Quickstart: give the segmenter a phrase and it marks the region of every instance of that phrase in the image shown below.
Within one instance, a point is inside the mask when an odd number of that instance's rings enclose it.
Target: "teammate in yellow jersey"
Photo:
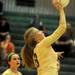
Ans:
[[[33,68],[36,67],[37,71],[37,75],[58,75],[59,66],[58,59],[61,55],[62,53],[63,52],[58,52],[58,53],[54,51],[54,50],[51,45],[62,36],[63,32],[64,33],[66,29],[66,22],[64,10],[63,6],[58,2],[55,2],[57,0],[55,0],[53,5],[54,5],[54,6],[57,10],[58,11],[60,16],[59,25],[55,31],[49,36],[45,37],[44,33],[41,31],[33,27],[30,28],[25,32],[24,37],[25,46],[22,48],[22,52],[21,53],[23,62],[25,65],[26,66],[29,68]]]
[[[19,55],[14,53],[10,53],[8,56],[8,59],[7,57],[9,68],[5,71],[4,71],[2,75],[22,75],[22,73],[18,71],[18,67],[20,66],[20,59]]]

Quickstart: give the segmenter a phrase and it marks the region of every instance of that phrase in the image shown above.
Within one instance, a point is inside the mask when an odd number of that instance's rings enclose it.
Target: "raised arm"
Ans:
[[[63,36],[61,35],[65,32],[66,28],[66,24],[65,13],[63,8],[58,2],[57,5],[57,9],[59,12],[60,17],[59,24],[58,28],[52,33],[54,34],[52,34],[43,40],[40,44],[43,44],[43,47],[45,45],[46,46],[50,46],[50,44],[52,44],[57,40],[61,37],[59,36]]]

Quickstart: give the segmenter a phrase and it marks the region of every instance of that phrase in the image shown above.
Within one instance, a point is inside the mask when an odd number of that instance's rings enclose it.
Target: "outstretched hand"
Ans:
[[[59,11],[63,9],[63,7],[59,1],[60,0],[52,0],[52,3],[55,8]]]
[[[63,56],[64,52],[57,52],[58,58],[60,58],[58,59],[63,58]]]

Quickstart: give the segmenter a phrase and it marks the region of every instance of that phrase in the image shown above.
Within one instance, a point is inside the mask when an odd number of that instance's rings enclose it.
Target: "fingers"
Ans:
[[[56,52],[60,55],[64,53],[64,51],[63,51],[61,52]]]
[[[52,3],[55,8],[59,11],[62,9],[63,9],[63,7],[59,1],[60,0],[52,0]]]
[[[56,52],[58,53],[58,57],[59,59],[63,58],[63,55],[61,55],[65,53],[63,52]]]
[[[63,54],[65,52],[60,52],[60,54]]]
[[[52,4],[54,4],[60,1],[58,0],[52,0]]]
[[[64,8],[63,7],[58,1],[56,4],[55,2],[55,8],[59,11]]]

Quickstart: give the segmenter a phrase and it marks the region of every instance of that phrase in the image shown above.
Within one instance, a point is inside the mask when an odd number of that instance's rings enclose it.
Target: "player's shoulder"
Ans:
[[[2,74],[3,75],[9,75],[9,69],[5,70]]]
[[[20,72],[17,73],[20,75],[22,75],[22,73]]]

